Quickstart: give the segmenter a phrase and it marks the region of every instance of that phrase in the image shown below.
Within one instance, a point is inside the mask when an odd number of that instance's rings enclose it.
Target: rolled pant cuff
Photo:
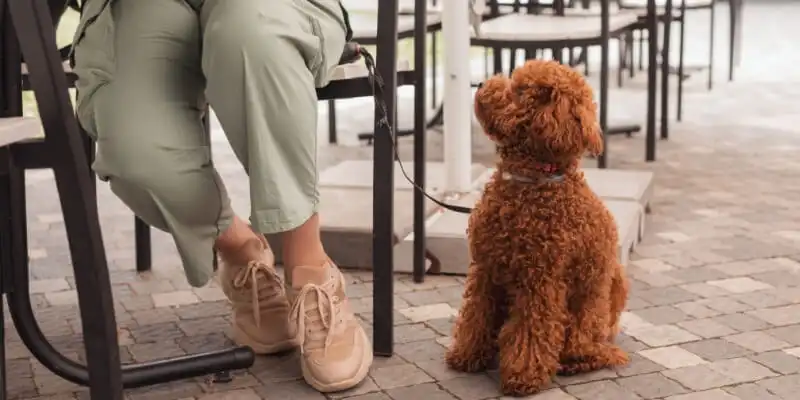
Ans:
[[[281,233],[293,230],[301,226],[309,220],[312,216],[318,212],[319,202],[313,202],[304,207],[295,207],[292,211],[278,210],[261,210],[263,211],[253,210],[251,217],[251,224],[257,231],[265,235]]]

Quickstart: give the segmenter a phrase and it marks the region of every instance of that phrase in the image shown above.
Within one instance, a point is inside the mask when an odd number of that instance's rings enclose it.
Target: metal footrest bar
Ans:
[[[246,369],[252,365],[255,357],[253,351],[248,347],[238,347],[236,348],[185,356],[139,364],[122,365],[122,383],[124,388],[135,388],[207,375],[226,370]],[[14,324],[24,344],[40,363],[55,374],[71,382],[85,386],[89,386],[89,371],[87,367],[66,357],[52,346],[39,327],[32,309],[29,293],[26,286],[21,285],[23,280],[27,282],[27,278],[23,279],[19,278],[23,271],[15,271],[16,280],[14,290],[7,294],[9,309]]]

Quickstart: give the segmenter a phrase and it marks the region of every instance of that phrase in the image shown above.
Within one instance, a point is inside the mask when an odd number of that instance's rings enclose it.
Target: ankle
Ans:
[[[249,239],[242,243],[237,247],[218,248],[219,256],[225,261],[232,264],[246,264],[254,260],[260,259],[264,252],[265,246],[256,238]]]
[[[252,260],[259,258],[267,246],[264,238],[252,230],[249,225],[237,217],[235,217],[233,222],[226,231],[219,236],[215,244],[215,248],[219,251],[221,257],[226,261],[240,263],[246,263]]]
[[[284,264],[285,281],[288,286],[297,287],[301,287],[306,284],[310,283],[315,284],[322,284],[326,282],[330,274],[330,259],[326,256],[316,261],[299,264]]]
[[[294,248],[287,246],[283,247],[282,257],[287,279],[291,279],[292,273],[295,267],[314,268],[323,269],[329,262],[329,257],[325,252],[321,245],[309,248],[308,246],[301,248]]]

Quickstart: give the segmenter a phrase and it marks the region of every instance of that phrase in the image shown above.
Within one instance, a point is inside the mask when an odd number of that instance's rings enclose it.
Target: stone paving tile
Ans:
[[[570,386],[566,388],[567,392],[581,400],[637,400],[642,398],[630,390],[623,387],[619,384],[613,381],[607,380],[600,381]]]
[[[703,364],[707,362],[707,361],[697,355],[677,346],[669,346],[667,347],[656,348],[640,351],[638,354],[668,369],[673,369]]]
[[[418,385],[394,389],[388,390],[386,393],[394,400],[419,400],[423,399],[438,400],[453,400],[458,398],[438,385],[433,383],[427,383]]]
[[[480,374],[473,376],[457,378],[439,382],[440,386],[460,399],[469,400],[480,400],[493,398],[498,395],[499,385],[496,381],[487,375]]]
[[[714,361],[742,356],[751,354],[751,351],[738,345],[722,339],[708,339],[691,343],[686,343],[679,346],[684,349],[701,357],[706,360]]]
[[[666,399],[670,400],[740,400],[739,398],[731,394],[720,389],[711,390],[700,392],[671,396]]]
[[[664,346],[695,341],[701,338],[674,325],[654,325],[652,326],[644,327],[633,330],[625,331],[630,335],[649,346],[655,347]]]
[[[665,367],[646,358],[638,354],[634,353],[630,355],[630,361],[628,365],[615,369],[616,373],[621,377],[633,376],[661,371],[665,369]]]
[[[702,391],[730,385],[737,383],[735,379],[712,369],[709,365],[699,365],[670,370],[661,372],[669,378],[679,383],[685,387],[693,391]]]
[[[789,374],[800,373],[800,358],[788,352],[787,350],[781,351],[771,351],[749,356],[750,359],[765,366],[770,369],[781,374]]]
[[[698,319],[676,323],[678,326],[694,334],[706,339],[719,337],[733,334],[737,332],[737,331],[727,326],[706,318],[707,319]]]
[[[623,387],[632,391],[636,394],[645,399],[655,399],[680,394],[687,393],[687,389],[676,382],[659,373],[648,374],[622,378],[616,381]]]
[[[769,392],[763,387],[753,383],[746,384],[724,388],[723,390],[741,400],[780,400],[780,398]]]
[[[673,122],[670,140],[658,142],[658,162],[643,163],[644,135],[608,138],[609,160],[613,168],[654,170],[657,185],[645,235],[633,254],[627,270],[631,279],[630,297],[617,341],[632,357],[628,366],[571,377],[556,377],[551,388],[527,399],[540,400],[794,400],[800,392],[800,210],[796,178],[800,172],[800,123],[795,106],[800,100],[800,48],[792,33],[763,29],[753,21],[770,20],[800,30],[791,18],[800,5],[786,3],[779,8],[759,2],[747,7],[745,49],[761,49],[766,42],[776,50],[744,59],[733,84],[719,78],[713,91],[706,91],[704,73],[686,80],[684,122]],[[355,389],[322,396],[302,382],[297,353],[258,358],[254,366],[224,385],[199,378],[127,391],[129,400],[322,399],[403,400],[407,399],[456,400],[509,399],[500,394],[496,371],[473,375],[451,371],[442,360],[463,291],[463,277],[430,276],[420,285],[403,275],[395,278],[395,357],[376,360],[367,380]],[[136,274],[132,216],[103,183],[99,185],[98,196],[123,362],[145,361],[230,347],[230,308],[217,284],[192,289],[186,282],[170,237],[153,231],[153,272]],[[82,362],[81,324],[63,220],[51,172],[27,172],[31,303],[44,332],[59,350]],[[8,389],[10,399],[39,400],[89,399],[87,391],[52,374],[32,358],[13,329],[6,330]],[[215,163],[227,184],[236,210],[248,210],[247,179],[218,131],[213,135]],[[613,89],[611,115],[643,119],[644,76],[642,72],[621,90]],[[351,305],[368,328],[372,320],[372,276],[368,271],[346,271]],[[347,111],[369,107],[368,100],[341,101],[340,133],[343,140],[372,126],[371,113]],[[342,160],[371,158],[372,148],[346,144],[320,148],[320,162],[324,168]],[[474,156],[478,162],[492,162],[495,147],[476,129],[473,136]],[[398,118],[401,125],[412,123],[410,95],[400,90]],[[687,37],[706,37],[706,17],[690,16]],[[432,131],[428,138],[430,160],[442,160],[442,135]],[[692,40],[687,43],[688,59],[705,60],[705,42]],[[399,152],[404,160],[411,156],[410,138],[401,138]],[[720,51],[718,65],[725,66],[726,51]],[[718,26],[725,43],[727,26]]]
[[[788,347],[792,346],[790,344],[775,338],[765,333],[755,331],[753,332],[747,332],[725,337],[724,339],[754,352],[759,353]]]
[[[795,398],[800,391],[800,375],[795,374],[793,375],[785,375],[760,381],[758,384],[769,392],[773,393],[783,399],[789,400]]]

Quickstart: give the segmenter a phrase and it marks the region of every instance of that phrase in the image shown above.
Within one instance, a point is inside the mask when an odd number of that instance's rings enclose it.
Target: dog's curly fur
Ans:
[[[486,81],[475,95],[475,111],[484,131],[497,146],[500,159],[497,171],[487,185],[483,196],[470,216],[468,232],[471,259],[461,311],[455,326],[452,345],[446,356],[447,365],[457,370],[472,372],[484,370],[498,354],[502,391],[510,395],[528,395],[545,388],[555,374],[572,374],[626,364],[629,356],[613,342],[627,297],[628,283],[617,257],[618,235],[612,215],[588,186],[579,167],[580,158],[587,152],[597,155],[603,151],[603,139],[597,122],[592,90],[580,74],[556,62],[531,60],[508,77],[497,76]],[[540,167],[544,164],[554,166],[563,174],[563,180],[553,182]],[[523,176],[535,183],[503,178],[503,173]]]

